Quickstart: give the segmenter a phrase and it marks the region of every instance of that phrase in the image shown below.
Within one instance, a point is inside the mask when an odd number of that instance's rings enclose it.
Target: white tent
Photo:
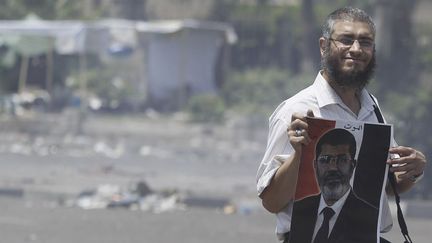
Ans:
[[[225,49],[226,45],[235,43],[237,38],[233,29],[228,25],[219,23],[190,20],[172,21],[144,22],[137,23],[137,30],[139,34],[141,43],[146,51],[146,73],[148,88],[148,92],[153,103],[176,102],[181,105],[185,103],[190,95],[208,93],[213,93],[217,91],[217,87],[221,80],[217,80],[218,72],[223,72],[222,68],[218,65],[224,60]]]

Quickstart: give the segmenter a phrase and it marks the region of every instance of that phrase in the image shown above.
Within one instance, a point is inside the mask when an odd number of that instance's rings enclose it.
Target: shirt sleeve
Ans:
[[[270,121],[269,132],[266,150],[260,165],[258,169],[257,176],[257,191],[259,196],[263,191],[270,183],[274,175],[279,168],[285,160],[287,158],[292,154],[293,150],[288,138],[287,133],[288,124],[285,120],[276,118],[274,122]]]

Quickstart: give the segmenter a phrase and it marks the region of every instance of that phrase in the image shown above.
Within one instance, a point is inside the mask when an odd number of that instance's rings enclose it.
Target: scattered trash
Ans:
[[[98,186],[96,190],[85,190],[78,195],[75,205],[81,208],[86,209],[118,208],[124,208],[132,210],[138,209],[144,211],[150,211],[155,213],[159,213],[176,210],[184,210],[184,205],[179,201],[179,196],[175,191],[170,194],[163,192],[155,192],[143,181],[139,181],[136,185],[136,187],[131,190],[122,190],[119,186],[106,184]]]
[[[166,119],[165,114],[160,114],[148,108],[145,115],[123,118],[115,116],[101,116],[88,113],[81,133],[76,133],[73,129],[79,110],[59,113],[38,113],[28,111],[24,116],[0,116],[1,121],[0,153],[7,157],[16,158],[37,169],[31,177],[19,174],[4,181],[4,186],[21,185],[26,189],[25,200],[32,190],[38,193],[47,192],[65,195],[63,199],[55,202],[57,206],[76,207],[84,209],[121,209],[147,211],[157,213],[195,208],[217,210],[225,214],[248,214],[257,209],[236,203],[241,195],[249,193],[255,194],[254,187],[247,182],[251,173],[242,169],[245,161],[253,161],[261,151],[260,140],[241,140],[238,135],[243,131],[242,126],[231,129],[224,126],[201,124],[189,124],[181,119],[182,114],[177,114],[175,119]],[[141,178],[147,178],[162,183],[157,187],[177,187],[169,190],[152,190]],[[213,179],[223,180],[223,185],[214,190],[215,194],[210,194],[208,187],[215,185]],[[131,180],[135,181],[133,188],[122,188],[124,183]],[[73,185],[69,183],[74,177],[87,179]],[[90,186],[95,188],[76,193]],[[102,181],[110,184],[98,185]],[[44,200],[52,200],[43,195]],[[227,170],[221,172],[221,166]],[[43,162],[43,167],[38,165]]]
[[[126,190],[122,189],[118,186],[114,185],[104,184],[99,186],[93,190],[83,190],[78,196],[74,205],[84,209],[107,209],[122,208],[132,210],[138,210],[156,213],[161,213],[175,211],[179,210],[183,211],[189,208],[194,208],[215,209],[220,210],[227,215],[236,214],[249,215],[254,211],[254,207],[243,202],[237,205],[231,202],[229,198],[214,196],[193,195],[186,193],[181,193],[175,190],[155,191],[150,188],[147,183],[143,181],[138,181],[133,189]]]
[[[24,190],[21,188],[0,188],[0,195],[1,197],[5,197],[22,198],[24,195]]]
[[[182,201],[186,206],[192,207],[213,208],[218,208],[222,209],[230,203],[229,199],[225,198],[212,197],[194,196],[187,196],[189,197],[185,197]]]
[[[122,142],[117,143],[115,146],[116,147],[111,147],[107,142],[103,141],[99,141],[94,144],[94,150],[97,154],[98,153],[105,155],[106,157],[113,158],[113,159],[121,157],[124,153],[125,152],[124,143]]]
[[[235,214],[237,211],[237,207],[236,209],[235,205],[229,204],[230,205],[226,205],[223,209],[224,214],[229,215]]]

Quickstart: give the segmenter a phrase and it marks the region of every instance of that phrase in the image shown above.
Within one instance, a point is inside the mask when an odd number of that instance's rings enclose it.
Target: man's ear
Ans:
[[[327,44],[327,39],[323,37],[320,37],[319,42],[321,56],[323,56],[325,51],[327,47],[326,48]]]

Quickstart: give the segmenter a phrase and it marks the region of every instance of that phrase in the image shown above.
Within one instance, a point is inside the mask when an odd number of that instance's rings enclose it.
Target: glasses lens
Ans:
[[[373,42],[369,40],[359,40],[359,42],[360,46],[365,48],[369,48],[373,46]]]
[[[344,164],[351,160],[350,159],[347,155],[343,154],[334,156],[328,155],[323,155],[318,157],[318,162],[323,165],[328,165],[334,158],[335,160],[337,165]]]
[[[353,44],[355,40],[350,38],[342,38],[338,40],[339,42],[345,46],[349,46],[353,45]]]
[[[356,40],[357,40],[361,48],[371,48],[375,45],[374,44],[373,40],[367,39],[361,39],[359,40],[348,37],[342,37],[338,39],[330,39],[332,40],[340,43],[340,46],[345,48],[350,47],[353,45]]]
[[[318,162],[321,164],[328,164],[332,158],[333,157],[328,155],[325,155],[318,157]]]
[[[337,155],[337,160],[338,164],[342,164],[340,163],[344,164],[348,162],[349,160],[349,158],[345,155],[339,155],[338,157]]]

